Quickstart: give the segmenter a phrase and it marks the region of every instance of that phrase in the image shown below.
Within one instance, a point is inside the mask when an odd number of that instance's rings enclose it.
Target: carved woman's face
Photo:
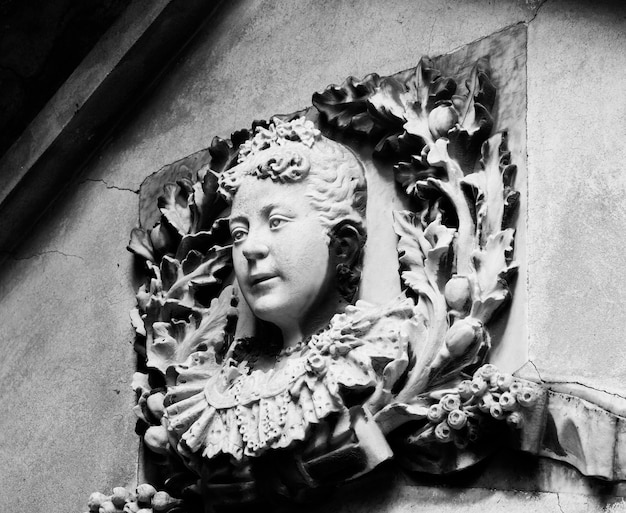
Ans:
[[[233,242],[233,258],[235,274],[243,294],[253,313],[259,318],[277,325],[284,332],[292,324],[305,325],[307,317],[315,314],[315,307],[336,289],[334,282],[335,271],[329,256],[329,238],[321,224],[317,213],[311,206],[306,194],[306,182],[282,184],[249,176],[244,179],[233,200],[230,225]]]

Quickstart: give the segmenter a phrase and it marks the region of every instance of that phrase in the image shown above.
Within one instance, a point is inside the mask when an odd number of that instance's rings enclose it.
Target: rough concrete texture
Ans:
[[[529,23],[528,88],[529,222],[529,333],[532,357],[544,368],[617,386],[624,375],[624,278],[616,270],[626,263],[622,247],[625,222],[623,197],[626,179],[620,175],[625,131],[623,92],[626,52],[624,9],[617,3],[561,1],[487,0],[425,0],[310,2],[240,0],[229,3],[203,28],[172,69],[128,117],[124,125],[90,162],[73,188],[63,195],[14,258],[6,261],[0,280],[0,314],[5,352],[0,368],[4,415],[0,419],[0,451],[4,464],[0,474],[0,511],[59,512],[83,511],[88,493],[133,481],[137,451],[130,386],[134,363],[127,313],[134,303],[133,261],[124,249],[137,217],[137,197],[133,192],[146,176],[167,164],[208,146],[213,135],[224,135],[277,112],[290,112],[309,104],[311,93],[350,75],[387,74],[414,66],[422,54],[439,55],[521,21]],[[623,511],[623,505],[584,484],[571,469],[548,464],[549,471],[539,469],[533,490],[567,488],[567,493],[495,492],[491,488],[520,488],[515,470],[489,472],[477,483],[464,483],[463,489],[442,487],[440,482],[416,486],[425,479],[399,480],[365,494],[362,489],[349,493],[343,505],[326,509],[334,511],[555,511]]]

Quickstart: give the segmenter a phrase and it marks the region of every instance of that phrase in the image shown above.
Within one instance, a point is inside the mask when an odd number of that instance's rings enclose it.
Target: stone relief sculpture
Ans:
[[[129,249],[145,261],[149,280],[140,288],[132,317],[138,336],[136,346],[142,360],[134,381],[143,436],[158,477],[152,485],[142,485],[134,495],[120,487],[110,496],[92,494],[90,511],[201,511],[236,505],[281,505],[314,498],[391,460],[408,469],[438,474],[469,467],[497,449],[496,439],[522,450],[567,461],[583,472],[608,479],[624,479],[620,461],[622,418],[594,394],[554,389],[526,371],[511,376],[490,363],[493,320],[508,308],[516,269],[514,244],[519,196],[505,132],[493,133],[492,110],[496,96],[488,58],[479,59],[462,82],[443,76],[426,57],[416,68],[387,77],[370,75],[361,81],[352,78],[313,96],[314,108],[256,123],[226,140],[216,138],[203,158],[187,161],[190,167],[172,169],[157,203],[161,220],[153,228],[144,222],[156,216],[151,204],[143,203],[144,227],[133,230]],[[358,291],[367,231],[364,157],[354,150],[356,139],[368,148],[368,157],[388,162],[409,209],[393,213],[402,290],[394,300],[376,303],[360,300]],[[580,441],[589,419],[599,412],[607,419],[606,437],[613,444],[612,453],[593,457]],[[576,401],[580,422],[563,411],[565,394]],[[579,437],[577,446],[566,433]]]

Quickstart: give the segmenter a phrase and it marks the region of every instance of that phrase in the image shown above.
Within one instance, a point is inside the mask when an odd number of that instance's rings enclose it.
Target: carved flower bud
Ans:
[[[438,441],[443,443],[451,441],[452,437],[452,431],[450,427],[447,422],[443,421],[438,424],[435,429],[435,436]]]
[[[537,398],[537,394],[534,389],[528,387],[524,387],[521,391],[517,393],[517,399],[520,405],[524,407],[530,407],[535,404]]]
[[[444,411],[451,412],[460,408],[460,401],[459,397],[455,394],[447,394],[439,401]]]
[[[90,495],[87,505],[88,505],[90,511],[94,513],[98,513],[100,508],[101,504],[107,501],[109,497],[100,492],[95,492]]]
[[[440,404],[434,404],[430,406],[428,411],[427,416],[430,421],[434,423],[439,422],[444,418],[445,412]]]
[[[463,428],[467,423],[467,417],[466,413],[459,409],[457,409],[450,412],[447,419],[447,422],[452,429],[458,430]]]
[[[510,388],[513,383],[513,377],[509,374],[499,374],[497,378],[496,383],[497,387],[503,392],[510,391]]]
[[[140,503],[145,504],[149,504],[152,498],[156,493],[156,489],[150,484],[145,483],[140,485],[136,487],[137,501]]]
[[[470,318],[466,318],[455,322],[445,335],[445,344],[450,354],[453,358],[462,356],[478,338],[482,331],[482,323],[476,319]]]
[[[513,380],[513,381],[509,387],[509,391],[514,395],[517,397],[518,394],[522,391],[524,387],[522,383],[521,382],[517,380]]]
[[[488,384],[483,378],[479,376],[475,376],[471,383],[471,390],[474,396],[479,397],[486,393],[488,389]]]
[[[152,499],[152,508],[157,512],[164,512],[168,511],[174,507],[178,505],[182,504],[182,500],[176,499],[171,497],[167,492],[163,491],[158,491]]]
[[[522,427],[524,421],[523,417],[520,412],[513,412],[508,415],[507,419],[507,423],[513,427],[518,429]]]
[[[319,354],[314,353],[308,357],[308,363],[313,372],[319,373],[325,369],[326,364],[323,357]]]
[[[479,399],[478,403],[478,407],[481,412],[485,413],[489,413],[491,407],[494,402],[492,395],[490,393],[486,393]]]
[[[163,417],[164,411],[164,402],[165,394],[162,392],[158,392],[148,396],[146,403],[147,407],[157,420],[159,420]]]
[[[473,393],[472,388],[472,381],[468,380],[462,380],[457,387],[457,392],[462,400],[466,400],[472,397]]]
[[[113,489],[113,493],[110,499],[114,506],[119,509],[123,508],[130,493],[123,487],[116,487]]]
[[[451,102],[445,101],[433,109],[428,116],[428,122],[429,128],[434,138],[437,139],[447,135],[448,131],[458,122],[458,114]]]
[[[481,367],[480,367],[476,373],[477,374],[487,381],[489,381],[493,375],[497,374],[498,370],[496,366],[491,364],[486,364]]]
[[[167,431],[165,427],[161,425],[157,426],[152,426],[147,429],[144,435],[144,442],[147,447],[154,452],[159,454],[163,454],[167,453],[169,447],[169,443]]]
[[[504,418],[505,416],[503,409],[499,403],[493,402],[490,407],[489,412],[494,419],[499,420]]]
[[[499,391],[498,383],[498,379],[499,379],[501,375],[497,370],[494,374],[492,374],[488,381],[489,381],[489,385],[490,389],[491,390],[495,392]]]
[[[99,513],[119,513],[119,511],[115,506],[109,499],[101,504],[99,509]]]
[[[469,279],[465,276],[459,276],[454,276],[446,283],[444,291],[444,296],[449,307],[460,312],[467,313],[471,304],[471,291]]]
[[[512,393],[508,392],[503,392],[499,399],[499,403],[504,411],[512,411],[516,406],[517,401]]]

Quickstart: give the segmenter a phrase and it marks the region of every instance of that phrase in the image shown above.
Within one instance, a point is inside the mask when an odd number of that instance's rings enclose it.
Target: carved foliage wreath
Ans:
[[[519,427],[540,394],[539,388],[503,374],[487,363],[491,342],[488,323],[510,298],[509,286],[518,266],[513,262],[514,225],[519,195],[513,188],[516,167],[510,162],[506,132],[492,135],[495,88],[490,79],[488,59],[479,59],[463,86],[439,74],[429,59],[423,57],[417,67],[385,78],[372,74],[360,81],[353,78],[313,95],[313,108],[277,118],[277,122],[305,116],[331,137],[361,137],[371,142],[374,158],[391,161],[398,185],[412,200],[413,210],[394,212],[403,289],[416,303],[415,314],[408,331],[410,368],[394,393],[393,401],[376,414],[375,420],[397,450],[396,455],[408,468],[438,472],[459,468],[475,462],[486,450],[480,436],[502,420]],[[195,359],[211,362],[217,367],[233,337],[237,300],[228,281],[232,268],[227,220],[221,216],[227,205],[217,193],[217,176],[236,163],[240,145],[252,137],[256,128],[270,126],[261,120],[225,140],[215,137],[209,149],[210,161],[189,177],[165,185],[157,203],[162,219],[152,230],[133,229],[129,249],[145,261],[149,279],[139,290],[132,318],[137,334],[136,348],[143,361],[133,383],[139,400],[135,411],[142,421],[145,443],[167,466],[165,486],[179,496],[194,495],[197,477],[175,457],[175,441],[162,423],[163,400],[169,386],[173,386],[171,366]]]

